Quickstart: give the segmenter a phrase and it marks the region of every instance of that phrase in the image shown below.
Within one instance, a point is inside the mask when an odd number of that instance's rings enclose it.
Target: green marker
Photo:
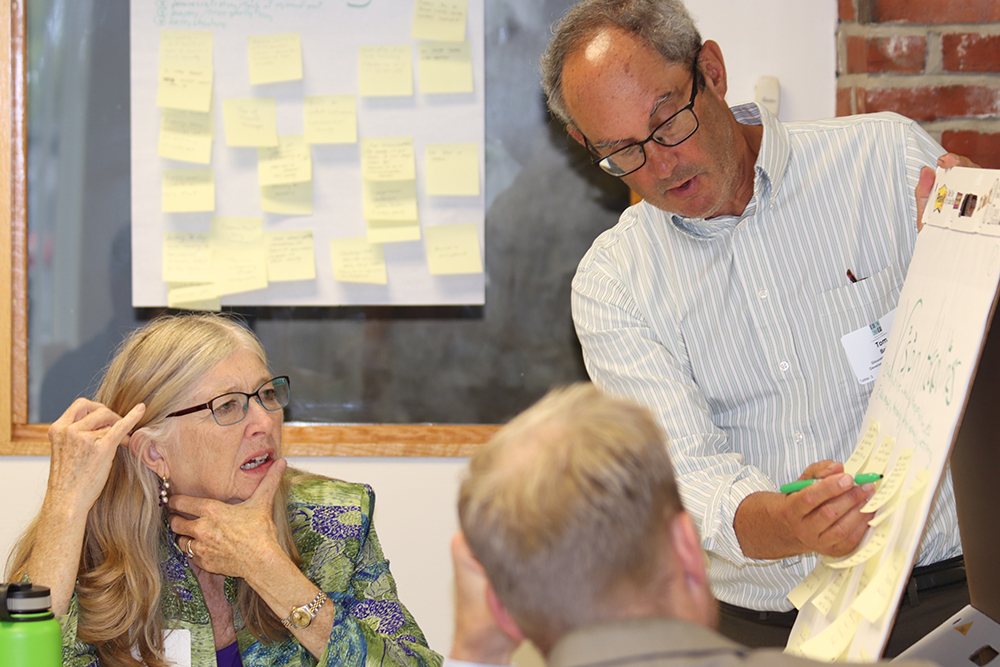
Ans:
[[[809,479],[794,482],[783,485],[779,489],[782,494],[789,494],[802,490],[816,482],[821,481],[821,479]],[[859,485],[876,482],[884,477],[880,474],[870,473],[868,474],[859,474],[854,477],[855,483]]]

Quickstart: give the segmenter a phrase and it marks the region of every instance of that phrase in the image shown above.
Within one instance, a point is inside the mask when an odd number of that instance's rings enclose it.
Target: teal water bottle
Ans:
[[[62,667],[61,630],[51,611],[51,598],[49,588],[25,583],[0,584],[0,664],[4,667]]]

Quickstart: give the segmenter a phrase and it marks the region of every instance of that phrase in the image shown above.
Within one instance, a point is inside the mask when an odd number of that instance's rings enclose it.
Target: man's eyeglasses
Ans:
[[[280,410],[288,405],[290,396],[289,376],[279,376],[267,381],[253,393],[237,392],[231,392],[216,397],[205,403],[168,414],[166,418],[181,416],[204,410],[210,410],[216,422],[221,426],[231,425],[241,422],[248,412],[249,400],[253,397],[265,410],[272,411]]]
[[[630,144],[613,152],[609,155],[601,157],[593,146],[587,140],[587,147],[594,155],[592,162],[613,176],[620,177],[633,173],[642,167],[646,160],[645,144],[652,140],[665,147],[674,147],[684,142],[694,134],[700,126],[693,109],[698,87],[699,77],[696,58],[694,65],[691,96],[688,104],[660,124],[645,140]]]

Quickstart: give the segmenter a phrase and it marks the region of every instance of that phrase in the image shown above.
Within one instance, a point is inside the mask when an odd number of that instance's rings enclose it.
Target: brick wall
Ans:
[[[1000,0],[838,0],[840,20],[837,35],[838,72],[837,115],[891,110],[915,119],[949,151],[965,155],[983,167],[1000,168]]]

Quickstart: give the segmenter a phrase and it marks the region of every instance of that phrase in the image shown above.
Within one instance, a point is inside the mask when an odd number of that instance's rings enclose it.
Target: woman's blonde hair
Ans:
[[[95,645],[101,664],[107,667],[130,666],[167,667],[163,649],[165,621],[160,604],[161,594],[160,535],[168,530],[163,509],[159,505],[159,478],[126,447],[119,447],[103,490],[88,515],[76,588],[79,616],[77,632],[78,640]],[[145,428],[153,438],[169,436],[172,426],[163,417],[179,408],[187,389],[235,352],[249,350],[267,367],[265,353],[254,333],[232,319],[221,315],[162,316],[130,334],[119,347],[94,398],[121,416],[142,402],[147,409],[136,429]],[[272,641],[288,636],[275,614],[245,582],[239,579],[234,607],[250,632],[261,640]],[[293,480],[287,473],[274,498],[274,519],[282,546],[296,564],[301,562],[291,536],[286,507],[287,490]],[[13,550],[7,580],[24,577],[37,530],[37,516]],[[141,658],[141,662],[132,655],[133,648]]]

